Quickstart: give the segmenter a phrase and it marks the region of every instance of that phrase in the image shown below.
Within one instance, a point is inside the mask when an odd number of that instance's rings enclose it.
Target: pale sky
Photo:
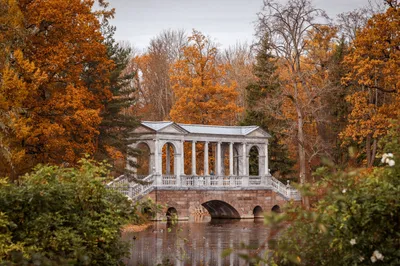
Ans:
[[[220,48],[226,48],[238,42],[246,42],[251,44],[254,38],[254,23],[257,19],[257,13],[261,11],[263,0],[110,0],[111,7],[117,8],[115,18],[111,23],[117,27],[115,37],[117,41],[129,41],[132,45],[140,50],[144,49],[148,46],[150,39],[156,36],[164,29],[184,29],[189,33],[194,29],[198,30],[210,37],[222,46]],[[337,14],[353,10],[367,5],[368,0],[314,0],[313,3],[317,7],[325,10],[331,18],[335,18]],[[283,3],[287,0],[278,0]]]

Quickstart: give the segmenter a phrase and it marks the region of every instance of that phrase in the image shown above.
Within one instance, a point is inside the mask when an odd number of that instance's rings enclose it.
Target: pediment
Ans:
[[[180,134],[184,134],[188,133],[187,131],[178,125],[174,123],[165,127],[158,131],[160,133],[167,133]]]
[[[263,138],[268,137],[266,138],[271,137],[267,132],[260,128],[257,128],[257,129],[253,131],[246,135],[246,136],[251,137],[265,137]]]

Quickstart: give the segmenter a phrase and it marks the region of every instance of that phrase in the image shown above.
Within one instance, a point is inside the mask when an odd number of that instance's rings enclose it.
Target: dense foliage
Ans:
[[[270,240],[269,246],[272,251],[268,260],[271,265],[400,265],[400,259],[400,180],[399,149],[400,133],[398,126],[383,143],[381,148],[391,152],[383,153],[379,167],[367,169],[350,170],[346,172],[338,171],[332,166],[321,168],[314,174],[324,176],[321,182],[311,188],[302,191],[320,199],[310,210],[305,210],[299,206],[290,206],[283,215],[266,217],[269,224],[277,229],[286,229],[276,240]]]
[[[7,265],[122,265],[121,258],[128,253],[127,248],[120,238],[121,228],[127,221],[136,222],[140,219],[136,214],[136,207],[121,194],[105,187],[105,183],[110,180],[109,172],[104,164],[82,158],[78,168],[63,168],[52,166],[37,166],[33,172],[20,178],[18,184],[2,179],[0,186],[0,264]]]

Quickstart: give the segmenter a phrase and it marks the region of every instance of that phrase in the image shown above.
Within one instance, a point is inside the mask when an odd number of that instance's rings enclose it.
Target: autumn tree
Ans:
[[[256,48],[255,64],[253,66],[253,72],[257,80],[246,86],[246,107],[244,118],[241,122],[242,125],[258,125],[269,133],[272,137],[269,141],[269,156],[271,173],[277,176],[286,176],[291,173],[294,162],[289,157],[287,145],[284,141],[285,137],[283,133],[286,126],[282,112],[280,111],[282,102],[279,96],[282,92],[279,83],[276,64],[277,60],[271,53],[271,49],[268,37],[264,36],[259,42]]]
[[[235,121],[235,114],[241,111],[236,102],[237,94],[234,84],[228,85],[222,82],[225,74],[227,66],[219,64],[217,60],[218,50],[216,46],[213,42],[195,29],[189,39],[189,44],[182,49],[182,59],[178,60],[173,66],[171,70],[171,79],[172,87],[175,93],[176,101],[171,110],[170,116],[174,121],[184,123],[210,124],[219,125],[232,125]]]
[[[150,41],[150,44],[145,53],[134,58],[132,63],[137,73],[136,78],[138,103],[136,113],[144,119],[153,120],[158,120],[169,119],[169,113],[175,101],[174,93],[171,86],[170,79],[170,69],[175,62],[181,58],[182,54],[182,48],[187,44],[187,37],[184,30],[165,30]]]
[[[282,5],[272,0],[264,1],[263,11],[259,15],[259,19],[258,30],[260,34],[269,36],[271,47],[275,56],[279,58],[279,69],[282,94],[285,98],[283,108],[286,112],[286,116],[293,122],[289,129],[297,146],[299,170],[299,179],[301,184],[307,181],[307,151],[311,157],[313,152],[307,149],[307,141],[309,141],[306,130],[310,130],[315,131],[315,120],[311,117],[319,108],[319,100],[330,88],[329,84],[317,85],[312,82],[314,72],[311,65],[307,65],[303,64],[303,59],[307,54],[306,44],[308,33],[320,25],[320,20],[327,17],[323,11],[312,6],[310,1],[306,0],[295,0],[289,1],[286,5]],[[308,146],[314,147],[314,143]]]
[[[107,52],[108,58],[114,62],[114,69],[110,71],[109,84],[109,89],[112,94],[110,99],[103,101],[104,106],[101,111],[100,115],[102,119],[99,129],[98,141],[95,154],[95,158],[100,161],[104,160],[108,160],[113,163],[113,167],[114,174],[121,174],[127,170],[125,159],[127,155],[136,152],[129,147],[129,135],[138,124],[137,118],[131,110],[131,107],[136,103],[136,99],[135,95],[136,89],[134,85],[133,80],[135,73],[132,69],[127,68],[128,64],[131,59],[131,53],[132,49],[127,45],[115,42],[114,35],[116,28],[110,24],[108,19],[105,17],[102,23],[103,36],[105,37],[104,42],[107,47]]]
[[[232,83],[236,85],[236,90],[238,93],[237,101],[237,105],[245,110],[248,107],[246,99],[247,96],[246,91],[246,87],[250,84],[255,82],[255,77],[253,73],[254,54],[250,46],[246,43],[237,43],[233,46],[231,46],[224,50],[221,56],[221,63],[228,66],[225,77],[225,82],[228,84]],[[242,120],[245,114],[244,113],[238,114],[237,120]]]
[[[20,108],[12,122],[14,130],[13,142],[18,144],[24,152],[23,168],[27,169],[38,163],[74,164],[84,153],[93,153],[96,148],[96,138],[99,133],[98,127],[101,121],[100,113],[104,102],[110,99],[112,95],[109,90],[109,71],[114,68],[114,62],[107,57],[107,49],[100,28],[99,16],[112,16],[113,10],[108,11],[101,8],[97,11],[92,11],[94,1],[84,1],[74,0],[70,1],[52,0],[50,1],[10,1],[2,2],[1,8],[9,6],[19,20],[17,29],[10,27],[0,28],[8,33],[1,37],[6,38],[8,43],[14,43],[18,41],[17,45],[2,46],[1,54],[6,55],[8,62],[1,66],[0,72],[5,73],[7,66],[15,69],[19,64],[17,77],[26,85],[21,86],[7,82],[2,78],[2,90],[14,93],[13,97],[7,97],[6,101],[10,107],[15,99],[19,99]],[[100,1],[100,7],[105,7],[107,3]],[[20,31],[24,34],[23,38],[18,38]],[[2,12],[1,19],[8,18]],[[19,89],[13,90],[13,86]],[[18,50],[23,51],[22,55]]]
[[[352,107],[347,126],[341,135],[342,139],[347,143],[352,140],[359,144],[363,151],[360,155],[365,159],[365,166],[370,167],[373,165],[378,152],[377,147],[379,139],[386,135],[392,125],[391,120],[396,118],[396,114],[400,107],[399,103],[400,95],[400,38],[399,34],[400,30],[400,4],[396,1],[387,0],[388,8],[384,13],[376,14],[370,19],[365,27],[359,33],[354,40],[352,52],[346,57],[345,62],[349,67],[349,71],[346,76],[342,81],[347,85],[354,88],[353,92],[347,98]]]

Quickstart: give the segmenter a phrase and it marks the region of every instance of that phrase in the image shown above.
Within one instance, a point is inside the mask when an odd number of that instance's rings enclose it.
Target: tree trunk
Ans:
[[[299,163],[299,178],[300,184],[304,184],[306,181],[306,157],[304,143],[303,119],[303,117],[301,111],[299,108],[295,108],[297,109],[298,119],[297,123],[298,129],[297,137],[298,141]]]
[[[367,162],[367,167],[372,167],[375,159],[377,147],[377,139],[374,138],[372,144],[372,148],[371,145],[372,138],[371,134],[367,136],[366,144]]]
[[[298,131],[297,135],[298,141],[299,163],[299,179],[301,185],[305,184],[307,179],[306,176],[306,157],[304,143],[303,119],[303,116],[301,110],[297,106],[296,110],[298,115]],[[307,196],[303,196],[302,198],[302,202],[307,211],[310,207],[309,197]]]

